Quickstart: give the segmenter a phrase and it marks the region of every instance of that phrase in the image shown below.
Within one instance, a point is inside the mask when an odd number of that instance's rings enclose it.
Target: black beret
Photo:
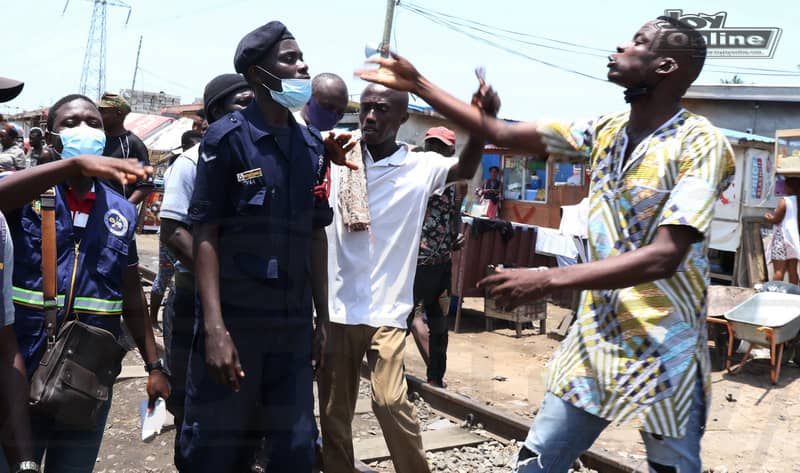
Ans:
[[[206,118],[210,119],[209,113],[212,106],[217,102],[225,97],[226,95],[239,89],[249,88],[249,86],[241,74],[228,73],[217,76],[208,83],[205,88],[203,97],[204,105],[204,113]]]
[[[10,78],[0,77],[0,102],[6,102],[11,100],[18,96],[22,90],[24,85],[22,82]]]
[[[289,32],[285,25],[279,21],[272,21],[246,34],[239,43],[234,58],[234,65],[236,72],[244,74],[250,66],[257,63],[274,45],[283,40],[288,39],[294,39],[293,35]]]

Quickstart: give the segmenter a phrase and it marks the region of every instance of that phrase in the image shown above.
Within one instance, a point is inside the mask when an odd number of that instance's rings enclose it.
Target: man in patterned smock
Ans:
[[[589,235],[591,263],[543,271],[505,270],[480,282],[501,306],[513,307],[537,300],[558,289],[584,289],[576,321],[549,365],[545,399],[521,451],[515,472],[565,472],[611,422],[635,421],[642,430],[651,472],[701,472],[700,440],[704,430],[709,386],[709,362],[706,344],[706,292],[709,281],[707,248],[714,203],[735,169],[732,151],[724,136],[705,119],[681,108],[680,99],[701,71],[705,56],[705,43],[695,29],[673,18],[661,17],[644,25],[609,58],[608,80],[624,87],[630,111],[580,123],[540,122],[511,124],[489,118],[477,107],[469,107],[429,82],[406,60],[400,57],[374,59],[382,68],[360,71],[361,78],[418,94],[449,119],[473,133],[485,132],[489,142],[541,156],[554,155],[589,161],[591,168]]]

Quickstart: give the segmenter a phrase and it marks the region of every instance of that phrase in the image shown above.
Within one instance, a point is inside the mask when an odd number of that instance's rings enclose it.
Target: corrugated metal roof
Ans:
[[[692,85],[684,96],[685,99],[715,100],[746,100],[770,102],[800,102],[800,86],[792,85],[765,85],[743,84],[701,84],[697,85]]]
[[[738,142],[745,141],[752,141],[770,144],[772,144],[775,142],[774,138],[767,137],[750,133],[729,129],[718,127],[725,135],[729,140]]]

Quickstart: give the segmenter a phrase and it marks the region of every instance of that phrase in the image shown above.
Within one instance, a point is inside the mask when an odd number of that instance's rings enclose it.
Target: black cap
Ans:
[[[205,118],[209,119],[212,105],[224,98],[228,94],[239,89],[250,88],[242,75],[231,73],[220,75],[214,78],[206,85],[203,98],[204,102],[204,112]]]
[[[0,103],[7,102],[12,100],[20,94],[24,86],[24,83],[10,78],[0,77]]]
[[[286,39],[294,39],[294,37],[288,30],[284,24],[279,21],[272,21],[246,34],[239,43],[234,58],[234,64],[236,72],[244,74],[251,65],[255,64],[275,45],[279,42]]]

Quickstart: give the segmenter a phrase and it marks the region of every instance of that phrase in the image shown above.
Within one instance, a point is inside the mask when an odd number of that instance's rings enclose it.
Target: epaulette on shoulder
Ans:
[[[235,113],[233,114],[229,114],[210,124],[203,139],[204,146],[216,146],[228,134],[232,131],[242,126],[242,117]]]

